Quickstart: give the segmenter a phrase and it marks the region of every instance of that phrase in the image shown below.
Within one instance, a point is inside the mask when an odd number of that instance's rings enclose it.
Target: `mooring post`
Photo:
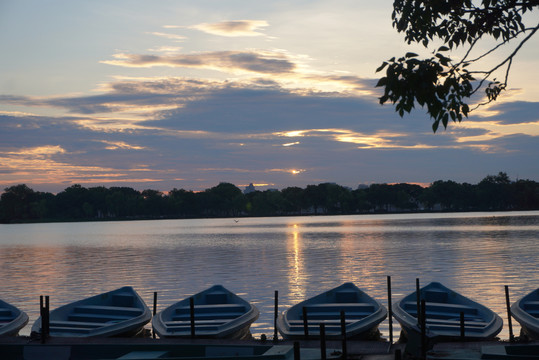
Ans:
[[[293,344],[294,352],[294,360],[299,360],[301,359],[300,352],[300,343],[297,341],[296,340]]]
[[[309,334],[308,326],[307,311],[306,307],[303,307],[302,310],[303,317],[304,333],[305,337],[308,338]]]
[[[394,358],[396,360],[401,360],[402,358],[402,354],[400,349],[396,349],[394,355],[395,355]]]
[[[417,318],[418,324],[420,327],[421,323],[421,309],[420,302],[421,298],[420,293],[420,287],[419,278],[416,278],[416,293],[417,311]]]
[[[45,318],[44,311],[44,299],[43,295],[40,295],[40,308],[41,326],[41,330],[40,328],[41,336],[41,343],[45,343],[45,333],[44,316]]]
[[[342,357],[343,359],[347,359],[347,343],[346,326],[345,311],[341,309],[340,313],[341,325],[342,345],[342,352],[343,356]]]
[[[465,323],[464,312],[460,312],[460,337],[461,341],[464,341],[465,339]]]
[[[387,276],[387,281],[388,301],[388,313],[389,329],[389,333],[390,345],[393,344],[393,332],[392,311],[392,301],[391,280],[391,276]]]
[[[276,342],[278,341],[277,318],[278,320],[278,292],[279,291],[275,290],[274,301],[274,334],[273,341]]]
[[[46,323],[45,321],[46,327],[46,337],[48,338],[50,334],[50,307],[49,296],[45,296],[45,311]]]
[[[156,290],[153,294],[153,316],[156,316],[157,310],[157,294]],[[156,337],[156,334],[154,329],[152,327],[152,336],[155,340]]]
[[[320,323],[320,346],[321,356],[321,360],[326,360],[326,340],[325,325],[324,323]]]
[[[426,303],[424,299],[423,300],[422,298],[420,308],[421,306],[421,357],[422,359],[426,359],[427,347],[426,326]]]
[[[514,336],[512,326],[512,318],[510,304],[509,288],[508,285],[505,285],[506,305],[507,309],[508,323],[509,330],[510,342],[514,342]]]
[[[190,305],[190,317],[191,333],[191,337],[194,338],[195,336],[195,315],[194,302],[194,298],[192,297],[191,296],[189,301]]]

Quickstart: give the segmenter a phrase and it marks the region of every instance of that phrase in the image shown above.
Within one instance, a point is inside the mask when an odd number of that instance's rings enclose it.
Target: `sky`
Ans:
[[[152,189],[166,192],[174,188],[201,191],[227,181],[241,188],[251,183],[259,190],[332,182],[355,189],[359,184],[408,182],[427,185],[439,179],[476,184],[488,175],[506,172],[512,180],[525,179],[539,181],[539,34],[520,50],[511,67],[508,89],[496,103],[473,112],[468,119],[432,133],[431,121],[421,107],[401,119],[391,105],[379,105],[380,89],[374,86],[381,74],[374,71],[385,60],[412,51],[429,56],[432,50],[407,44],[391,24],[392,0],[368,1],[337,0],[327,1],[149,0],[0,0],[0,189],[23,183],[35,190],[57,193],[76,183],[86,187],[128,186],[139,190]],[[516,43],[485,58],[490,66],[504,57]],[[528,19],[534,27],[538,20],[536,13]],[[487,42],[479,46],[486,50],[493,44]]]

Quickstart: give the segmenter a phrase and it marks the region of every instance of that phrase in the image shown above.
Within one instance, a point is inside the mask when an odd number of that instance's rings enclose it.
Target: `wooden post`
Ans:
[[[156,316],[157,308],[157,292],[154,292],[153,295],[153,316]],[[152,336],[155,340],[156,337],[156,334],[154,329],[152,327]]]
[[[41,343],[45,343],[45,339],[44,316],[45,318],[44,311],[44,299],[43,295],[40,295],[40,308],[41,326],[41,330],[40,328],[41,334]]]
[[[510,342],[514,342],[514,338],[512,326],[512,318],[510,304],[509,288],[508,285],[505,285],[506,304],[508,317],[508,324],[509,330]]]
[[[426,303],[424,299],[423,300],[422,298],[420,308],[421,306],[421,357],[422,359],[426,359],[427,347],[426,326]]]
[[[342,349],[343,359],[347,359],[347,343],[346,326],[345,311],[341,310],[340,314],[341,324],[342,345]]]
[[[302,308],[303,318],[304,332],[305,338],[308,338],[309,336],[308,324],[307,313],[307,309],[304,307]]]
[[[402,358],[402,356],[401,349],[396,349],[395,352],[394,356],[395,355],[394,359],[397,360],[401,360]]]
[[[420,293],[420,287],[419,278],[416,278],[416,293],[417,311],[417,318],[418,324],[420,327],[421,323],[421,309],[420,302],[421,298]]]
[[[325,325],[324,323],[320,323],[320,346],[321,356],[321,360],[326,360],[326,342]]]
[[[46,320],[45,323],[46,333],[46,337],[48,338],[50,334],[50,307],[49,296],[45,296],[45,316]]]
[[[296,340],[293,344],[294,352],[294,360],[301,360],[300,351],[300,343],[297,341]]]
[[[389,329],[389,333],[390,345],[393,344],[393,332],[392,311],[392,301],[391,280],[391,276],[387,276],[387,280],[388,298],[388,313]]]
[[[277,318],[278,320],[278,292],[279,291],[275,290],[274,301],[274,334],[273,341],[276,342],[278,341]]]
[[[465,325],[464,312],[460,312],[460,337],[461,341],[465,341]]]
[[[194,338],[195,336],[195,315],[194,302],[194,298],[192,297],[190,297],[190,317],[191,333],[191,337]]]

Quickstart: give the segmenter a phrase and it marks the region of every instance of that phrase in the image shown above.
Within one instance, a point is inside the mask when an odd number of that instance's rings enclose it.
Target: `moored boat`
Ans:
[[[25,312],[10,304],[0,299],[0,337],[17,335],[20,330],[28,323],[28,316]]]
[[[523,333],[531,339],[535,340],[539,340],[539,289],[536,289],[526,295],[511,305],[511,314],[520,324]]]
[[[293,339],[316,338],[320,337],[320,324],[324,324],[326,337],[330,339],[342,336],[341,325],[341,311],[344,311],[347,338],[357,338],[368,337],[376,331],[378,326],[387,316],[387,309],[352,283],[345,283],[340,286],[320,294],[295,305],[278,316],[277,323],[278,330],[284,339]],[[307,335],[304,329],[307,324]],[[308,319],[304,321],[304,313]]]
[[[198,338],[216,338],[239,339],[250,337],[250,325],[259,317],[259,310],[252,304],[220,285],[215,285],[205,290],[171,305],[155,315],[152,321],[153,329],[159,337],[191,337],[191,312],[190,299],[193,298],[194,336]]]
[[[420,289],[420,299],[425,301],[425,326],[427,339],[432,342],[458,340],[486,340],[494,338],[502,329],[503,321],[498,315],[486,307],[448,288],[437,282],[433,282]],[[418,338],[421,334],[421,328],[418,321],[417,295],[415,291],[395,303],[393,307],[393,316],[397,319],[408,338]],[[461,314],[463,313],[464,339],[461,335]]]
[[[49,332],[50,336],[71,337],[107,337],[136,335],[151,319],[151,312],[143,300],[132,287],[127,286],[118,289],[64,305],[51,311],[49,317]],[[37,333],[41,332],[42,321],[41,317],[36,320],[32,328],[32,332]]]

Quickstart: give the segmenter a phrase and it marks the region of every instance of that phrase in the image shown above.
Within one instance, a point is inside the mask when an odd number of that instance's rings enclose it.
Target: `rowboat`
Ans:
[[[0,300],[0,337],[17,335],[20,329],[22,329],[28,322],[28,318],[27,314],[16,307],[4,301]]]
[[[539,340],[539,289],[536,289],[523,297],[511,305],[511,315],[520,323],[523,333],[533,340]]]
[[[253,305],[220,285],[215,285],[190,297],[175,303],[155,315],[152,321],[152,325],[155,332],[160,337],[189,337],[193,335],[198,338],[216,338],[239,339],[250,337],[250,325],[259,317],[259,310]],[[193,313],[191,313],[190,299],[193,299]],[[191,333],[193,324],[194,335]],[[193,323],[190,321],[193,314]]]
[[[488,308],[461,295],[437,282],[433,282],[420,289],[420,299],[425,301],[425,333],[427,340],[432,342],[458,340],[485,340],[494,338],[501,330],[503,325],[502,319]],[[421,334],[421,328],[418,322],[417,292],[414,292],[395,303],[393,309],[393,314],[408,337],[417,339]],[[464,335],[460,330],[463,323]]]
[[[352,283],[345,283],[340,286],[320,294],[295,305],[278,316],[277,323],[277,328],[284,339],[320,338],[320,325],[324,323],[325,334],[328,339],[342,337],[341,318],[341,312],[344,311],[346,338],[365,338],[376,332],[378,325],[387,317],[387,311],[385,307],[357,287]]]
[[[51,311],[49,317],[49,332],[50,336],[69,337],[98,337],[129,336],[137,333],[151,320],[151,312],[143,300],[132,287],[127,286],[71,303],[65,305]],[[32,332],[41,333],[42,321],[40,316],[33,325]]]

